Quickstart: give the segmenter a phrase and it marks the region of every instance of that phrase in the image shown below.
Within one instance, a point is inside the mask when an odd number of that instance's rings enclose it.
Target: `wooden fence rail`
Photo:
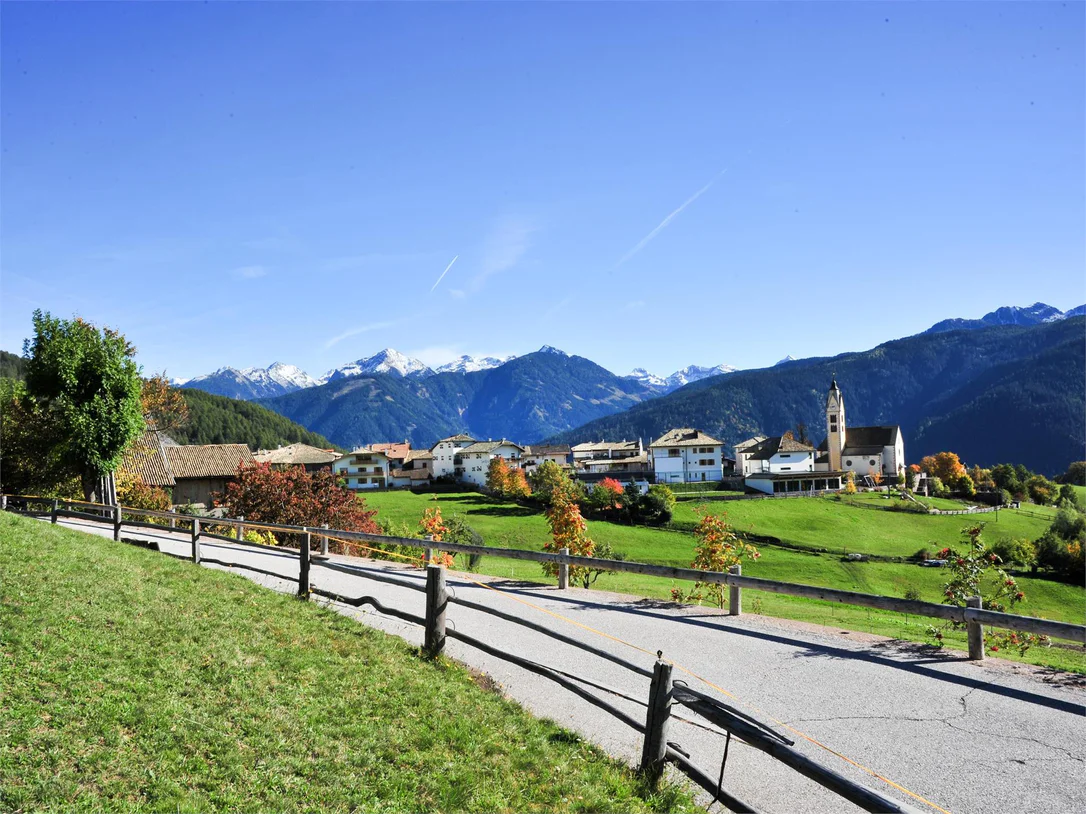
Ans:
[[[715,572],[621,560],[609,560],[575,555],[396,537],[314,527],[254,522],[236,518],[190,517],[169,512],[121,507],[123,514],[155,517],[190,523],[193,531],[193,556],[197,558],[201,525],[234,527],[240,539],[221,536],[223,540],[246,546],[266,548],[260,544],[240,540],[242,527],[305,536],[307,540],[313,534],[351,541],[429,549],[451,553],[460,553],[588,568],[729,586],[730,610],[734,616],[741,612],[741,592],[744,588],[791,596],[820,600],[945,620],[977,627],[984,625],[1072,641],[1086,646],[1086,626],[977,608],[946,605],[745,576],[739,573]],[[12,495],[5,498],[43,502],[53,505],[57,515],[99,520],[104,518],[68,509],[75,506],[108,510],[112,520],[112,507],[78,501],[68,501]],[[984,658],[982,651],[970,653],[973,658]],[[121,519],[121,527],[133,521]]]

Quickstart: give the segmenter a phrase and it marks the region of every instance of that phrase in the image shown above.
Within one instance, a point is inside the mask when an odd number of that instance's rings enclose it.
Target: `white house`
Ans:
[[[519,468],[524,448],[512,442],[503,439],[499,441],[477,442],[462,448],[455,454],[454,466],[460,471],[459,480],[481,486],[485,485],[490,459],[497,457],[503,457],[509,466]]]
[[[564,468],[570,467],[571,448],[567,445],[554,445],[534,444],[525,447],[521,460],[521,465],[527,474],[531,474],[539,465],[546,461],[550,461]]]
[[[388,485],[389,459],[385,453],[366,447],[362,447],[340,456],[332,463],[333,473],[344,480],[347,487],[354,490],[383,488]]]
[[[690,428],[671,429],[649,445],[657,483],[719,481],[723,476],[723,443],[698,430]]]
[[[790,431],[782,436],[767,438],[743,450],[745,483],[749,488],[768,494],[809,493],[836,490],[841,487],[841,472],[831,473],[821,469],[818,463],[819,454],[813,446],[796,440]]]
[[[458,477],[461,473],[456,470],[455,459],[456,455],[461,449],[475,443],[475,439],[465,434],[459,434],[443,439],[435,443],[430,449],[432,456],[432,469],[434,478],[446,476]]]
[[[735,473],[741,475],[745,475],[749,473],[749,466],[747,462],[747,452],[752,448],[756,447],[762,442],[768,439],[764,436],[757,435],[734,446],[735,464]]]

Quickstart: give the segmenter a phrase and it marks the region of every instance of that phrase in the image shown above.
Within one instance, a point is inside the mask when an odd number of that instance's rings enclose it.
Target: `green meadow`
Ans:
[[[744,574],[769,579],[898,597],[915,590],[923,601],[941,602],[945,573],[942,569],[921,567],[911,562],[847,561],[846,552],[907,557],[924,548],[932,552],[961,543],[961,529],[970,523],[985,522],[985,538],[992,541],[1000,537],[1035,539],[1047,529],[1049,521],[1026,511],[1007,510],[976,516],[936,516],[878,509],[881,498],[872,495],[869,508],[823,497],[677,504],[675,523],[685,525],[696,521],[696,508],[725,514],[735,527],[808,549],[804,551],[759,543],[761,558],[744,566]],[[493,500],[476,492],[418,495],[403,491],[366,493],[366,505],[378,510],[378,517],[401,525],[409,533],[417,533],[419,519],[427,507],[440,506],[445,517],[461,514],[489,546],[541,550],[550,535],[545,516],[533,508]],[[745,590],[743,610],[926,643],[926,629],[931,620],[833,603]],[[588,521],[589,535],[598,543],[608,543],[628,559],[655,564],[689,566],[696,542],[690,532]],[[1081,624],[1086,622],[1086,592],[1082,588],[1042,578],[1018,576],[1028,600],[1020,606],[1020,613]],[[619,573],[601,575],[594,588],[658,599],[669,599],[672,586],[687,590],[690,586],[651,576]],[[1032,648],[1021,661],[1086,673],[1086,652],[1057,643],[1051,648]],[[481,573],[521,580],[546,582],[538,563],[483,557],[478,569]],[[965,648],[964,632],[950,632],[948,645]]]

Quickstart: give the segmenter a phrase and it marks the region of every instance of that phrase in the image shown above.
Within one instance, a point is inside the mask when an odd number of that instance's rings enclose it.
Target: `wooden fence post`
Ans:
[[[672,699],[672,665],[659,658],[655,664],[650,689],[648,708],[646,714],[646,725],[640,769],[652,786],[656,787],[662,775],[666,758],[668,732]]]
[[[568,562],[560,562],[558,572],[558,590],[566,590],[569,586],[569,566]],[[559,549],[559,554],[567,558],[570,552],[568,547]]]
[[[329,543],[329,538],[326,533],[321,535],[321,553],[324,557],[328,555]],[[326,524],[322,524],[322,529],[326,530],[329,528],[329,524],[325,523]]]
[[[168,510],[171,516],[169,519],[169,526],[172,530],[176,528],[176,511],[172,508]]]
[[[431,564],[427,566],[424,654],[427,658],[436,658],[442,654],[445,644],[445,637],[447,597],[445,574],[445,570],[441,565]]]
[[[7,511],[7,495],[0,495],[0,511]]]
[[[55,525],[57,522],[58,511],[59,503],[59,499],[54,499],[52,504],[51,515],[51,523]]]
[[[199,564],[200,560],[200,521],[198,517],[192,517],[192,530],[191,534],[192,550],[191,559],[194,564]]]
[[[299,572],[298,597],[304,599],[308,600],[310,592],[310,575],[311,553],[310,549],[311,539],[310,534],[307,530],[304,534],[299,550],[300,568]]]
[[[122,519],[121,512],[121,507],[118,505],[113,507],[113,522],[114,526],[113,539],[118,542],[120,541]]]
[[[737,585],[729,585],[729,615],[733,616],[737,616],[741,615],[741,588]],[[729,567],[729,573],[735,575],[740,576],[742,572],[741,564],[737,564]]]
[[[433,561],[434,551],[433,547],[427,546],[425,549],[424,565],[428,566]],[[432,542],[434,538],[433,534],[428,534],[423,536],[426,541]]]
[[[244,527],[244,522],[245,518],[244,515],[239,515],[238,519],[237,528],[237,540],[241,543],[244,539],[245,530]]]
[[[983,660],[985,656],[983,627],[979,622],[968,620],[966,621],[969,656],[970,660]],[[979,597],[970,597],[966,599],[966,604],[967,608],[982,609],[982,599]]]

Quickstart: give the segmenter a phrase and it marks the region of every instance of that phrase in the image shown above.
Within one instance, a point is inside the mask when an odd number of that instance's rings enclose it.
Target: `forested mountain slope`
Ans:
[[[904,432],[908,460],[945,449],[957,450],[968,462],[986,465],[1008,460],[1048,473],[1062,472],[1070,461],[1083,458],[1083,419],[1086,412],[1086,318],[1076,317],[1027,327],[1007,326],[923,334],[882,344],[872,350],[822,359],[807,359],[772,368],[739,372],[692,384],[666,396],[554,436],[552,440],[572,443],[603,438],[644,438],[647,443],[669,428],[693,425],[732,445],[755,434],[776,435],[805,422],[815,443],[825,437],[824,401],[828,385],[835,375],[844,395],[849,425],[900,424]]]

